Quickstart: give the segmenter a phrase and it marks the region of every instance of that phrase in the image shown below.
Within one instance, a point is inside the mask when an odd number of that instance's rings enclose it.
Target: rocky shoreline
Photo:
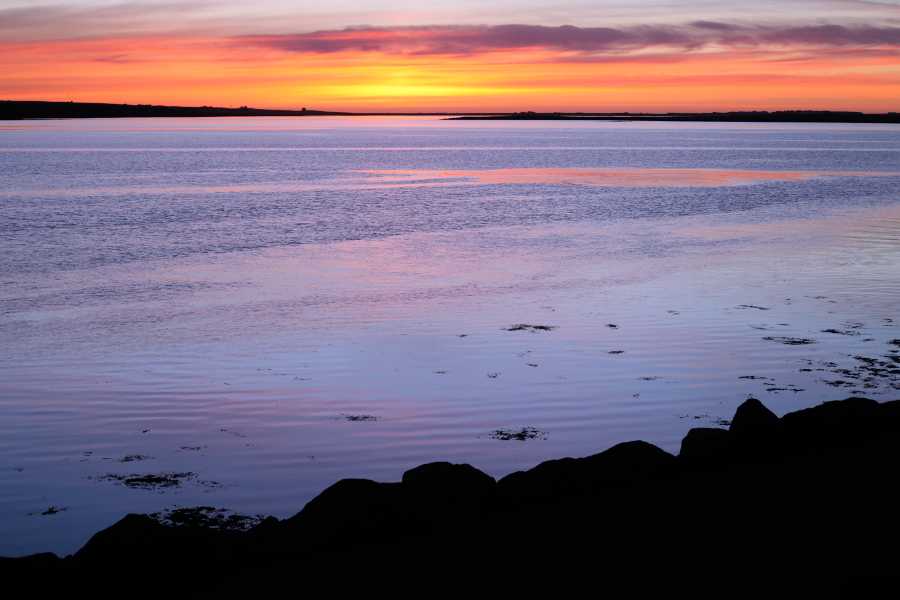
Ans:
[[[299,595],[338,597],[352,594],[403,597],[531,596],[556,594],[618,598],[663,598],[860,597],[893,587],[895,564],[900,555],[900,523],[895,510],[900,492],[900,401],[880,403],[864,398],[847,398],[777,417],[757,400],[749,399],[738,408],[729,429],[691,429],[677,457],[643,441],[625,442],[593,456],[548,461],[497,480],[469,465],[430,463],[405,472],[400,483],[382,483],[361,479],[342,480],[325,490],[294,516],[280,521],[270,516],[245,532],[191,520],[165,524],[146,515],[131,515],[93,536],[81,550],[63,559],[49,553],[0,560],[1,579],[20,597],[41,597],[84,589],[92,594],[133,597],[189,594],[194,596]]]

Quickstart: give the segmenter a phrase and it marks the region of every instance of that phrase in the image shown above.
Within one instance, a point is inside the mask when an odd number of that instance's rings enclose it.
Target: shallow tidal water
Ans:
[[[752,395],[780,414],[853,395],[884,401],[900,397],[900,127],[871,125],[497,122],[442,121],[430,118],[304,118],[262,118],[31,121],[0,123],[0,544],[0,555],[77,551],[93,533],[129,514],[200,505],[287,518],[327,486],[346,476],[396,482],[405,470],[429,461],[467,462],[497,478],[553,458],[594,454],[620,442],[641,438],[674,453],[690,427],[724,427],[738,405]]]

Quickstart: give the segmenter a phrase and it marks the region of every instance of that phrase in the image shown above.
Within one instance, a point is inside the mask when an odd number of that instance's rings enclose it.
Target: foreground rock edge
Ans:
[[[900,400],[882,403],[854,397],[791,413],[780,419],[754,398],[739,406],[729,429],[690,429],[677,457],[643,441],[624,442],[593,456],[546,461],[527,471],[515,472],[497,481],[471,466],[442,462],[425,464],[404,473],[401,483],[381,483],[363,479],[343,479],[325,490],[295,515],[282,521],[269,517],[249,531],[225,531],[191,526],[168,527],[144,515],[130,515],[95,535],[74,555],[61,559],[50,553],[0,559],[0,568],[10,583],[39,580],[47,584],[77,581],[81,575],[103,571],[127,579],[163,572],[174,580],[183,582],[238,568],[248,572],[265,571],[270,565],[345,552],[354,548],[444,538],[462,531],[479,530],[521,515],[547,515],[560,508],[642,490],[675,488],[687,481],[709,480],[740,472],[773,470],[789,461],[840,460],[842,451],[881,440],[897,440],[900,429]]]

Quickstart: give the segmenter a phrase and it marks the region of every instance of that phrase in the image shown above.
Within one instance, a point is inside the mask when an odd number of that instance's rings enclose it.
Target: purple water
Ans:
[[[129,513],[199,505],[286,517],[342,476],[397,481],[405,470],[428,461],[468,462],[497,478],[553,457],[591,455],[623,440],[644,439],[674,453],[690,426],[722,426],[742,400],[754,395],[779,414],[856,394],[882,400],[899,398],[900,299],[900,128],[868,125],[764,125],[513,122],[473,123],[417,118],[321,118],[17,121],[0,126],[0,340],[0,555],[76,551],[93,533]],[[125,486],[124,480],[162,474],[178,485]],[[477,173],[525,169],[533,180],[501,180]],[[496,430],[535,432],[526,441],[494,439]],[[722,171],[781,173],[738,180]]]

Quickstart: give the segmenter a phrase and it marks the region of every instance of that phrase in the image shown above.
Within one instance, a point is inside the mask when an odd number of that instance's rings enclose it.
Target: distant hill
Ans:
[[[206,106],[196,107],[163,106],[159,105],[59,102],[24,101],[0,101],[0,120],[71,118],[128,118],[151,117],[212,117],[235,116],[301,116],[346,115],[351,113],[346,113],[310,110],[272,110],[243,107],[237,108],[227,108]]]

